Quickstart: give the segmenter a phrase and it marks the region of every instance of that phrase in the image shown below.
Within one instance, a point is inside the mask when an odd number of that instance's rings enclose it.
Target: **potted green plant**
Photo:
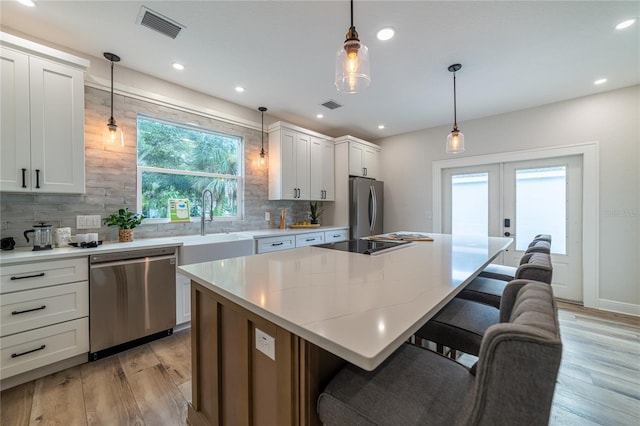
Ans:
[[[309,215],[311,220],[310,223],[313,224],[317,224],[319,223],[318,218],[321,216],[322,212],[318,207],[317,201],[313,202],[310,202],[310,215]]]
[[[128,242],[133,241],[133,229],[137,226],[141,224],[145,216],[141,214],[130,212],[128,208],[118,209],[118,212],[110,215],[102,220],[108,226],[117,226],[119,229],[119,242]]]

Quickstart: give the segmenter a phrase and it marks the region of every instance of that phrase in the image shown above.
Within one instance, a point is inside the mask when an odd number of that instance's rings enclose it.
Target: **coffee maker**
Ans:
[[[52,249],[52,225],[46,224],[42,222],[38,225],[34,225],[34,229],[26,230],[23,234],[27,242],[30,242],[29,237],[26,235],[29,233],[34,233],[33,240],[33,251],[47,250]]]

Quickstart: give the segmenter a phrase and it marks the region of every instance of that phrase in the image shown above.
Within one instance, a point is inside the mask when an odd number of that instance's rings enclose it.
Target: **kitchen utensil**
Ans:
[[[34,233],[33,240],[33,251],[46,250],[52,249],[52,225],[46,224],[42,222],[38,225],[34,225],[34,229],[24,231],[23,234],[27,242],[30,242],[29,237],[26,235],[29,233]]]
[[[15,240],[11,237],[5,237],[0,240],[0,248],[3,250],[13,250],[15,246]]]

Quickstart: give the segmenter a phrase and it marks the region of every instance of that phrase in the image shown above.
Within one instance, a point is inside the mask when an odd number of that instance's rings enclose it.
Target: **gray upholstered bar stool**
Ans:
[[[506,281],[510,281],[516,278],[516,267],[495,264],[491,264],[483,269],[479,276]],[[539,240],[533,239],[525,252],[525,254],[536,252],[550,254],[550,241],[544,240]],[[519,264],[521,264],[526,261],[524,255]],[[539,234],[536,238],[540,236],[546,234]]]
[[[325,426],[346,425],[419,425],[423,426],[434,425],[547,425],[562,352],[557,313],[551,287],[545,284],[519,280],[510,284],[505,291],[500,317],[501,322],[488,328],[481,343],[478,363],[470,370],[455,361],[428,350],[405,343],[374,371],[365,371],[349,364],[337,373],[318,398],[317,409],[321,421]]]
[[[481,274],[475,278],[459,293],[457,297],[471,300],[492,305],[493,307],[499,308],[502,295],[507,283],[506,277],[502,278],[490,278]],[[550,254],[533,252],[524,255],[519,266],[516,270],[513,279],[528,279],[543,282],[551,285],[553,269]]]

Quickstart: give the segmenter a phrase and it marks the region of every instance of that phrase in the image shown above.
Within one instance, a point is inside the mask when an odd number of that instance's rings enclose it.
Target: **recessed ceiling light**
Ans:
[[[607,82],[607,79],[605,78],[600,78],[602,79],[595,80],[594,83],[595,85],[599,85],[603,84]]]
[[[26,6],[31,7],[35,7],[36,3],[34,1],[30,0],[16,0],[20,3]]]
[[[615,28],[618,30],[624,29],[629,27],[632,25],[636,22],[636,19],[634,17],[633,19],[629,19],[619,23]]]
[[[318,114],[315,116],[319,119],[323,118],[324,117],[323,114]]]
[[[378,31],[376,35],[378,39],[382,41],[386,41],[394,37],[395,33],[394,29],[390,27],[384,27]]]
[[[241,93],[245,91],[245,88],[241,86],[236,86],[235,89],[236,92]]]
[[[184,70],[184,65],[180,64],[181,63],[174,62],[172,65],[174,69],[179,70]]]
[[[385,127],[385,125],[383,124],[379,124],[378,127],[378,129],[384,129]]]

